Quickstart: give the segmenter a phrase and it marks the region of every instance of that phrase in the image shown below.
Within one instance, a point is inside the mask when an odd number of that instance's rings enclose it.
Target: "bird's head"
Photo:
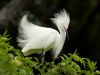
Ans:
[[[54,15],[55,18],[50,18],[51,21],[55,24],[57,24],[55,25],[59,28],[57,29],[63,29],[61,30],[67,31],[70,20],[69,15],[64,8],[63,10],[59,11],[56,13]]]

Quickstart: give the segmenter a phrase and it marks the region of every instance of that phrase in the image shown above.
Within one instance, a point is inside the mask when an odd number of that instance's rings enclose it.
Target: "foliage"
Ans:
[[[36,60],[38,61],[33,61],[28,58],[29,57],[24,57],[20,50],[16,49],[14,49],[11,45],[10,46],[8,41],[10,40],[6,37],[8,37],[8,34],[7,36],[5,32],[4,35],[1,36],[0,34],[0,75],[99,75],[100,73],[100,71],[97,70],[96,63],[86,58],[82,58],[78,56],[77,52],[76,52],[73,54],[65,55],[61,56],[62,61],[56,65],[55,66],[54,62],[43,63],[39,63],[37,57]]]

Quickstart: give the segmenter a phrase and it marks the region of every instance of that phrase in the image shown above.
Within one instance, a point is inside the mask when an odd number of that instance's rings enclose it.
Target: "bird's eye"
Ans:
[[[64,30],[67,31],[66,27],[64,27]]]

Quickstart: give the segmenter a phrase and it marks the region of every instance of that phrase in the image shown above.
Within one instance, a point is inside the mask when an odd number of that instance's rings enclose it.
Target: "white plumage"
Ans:
[[[61,51],[65,41],[66,35],[66,31],[68,28],[68,27],[70,20],[68,13],[65,13],[67,12],[63,9],[64,10],[57,12],[59,13],[54,14],[54,17],[56,18],[51,18],[51,21],[58,27],[59,33],[57,30],[50,28],[38,26],[29,22],[27,19],[27,15],[24,15],[21,20],[19,28],[19,34],[17,38],[18,44],[22,49],[22,51],[25,56],[35,53],[40,53],[42,52],[41,49],[45,51],[43,51],[44,55],[45,53],[46,52],[51,49],[52,49],[53,53],[53,57],[54,59],[58,56]],[[34,50],[31,50],[32,49]]]

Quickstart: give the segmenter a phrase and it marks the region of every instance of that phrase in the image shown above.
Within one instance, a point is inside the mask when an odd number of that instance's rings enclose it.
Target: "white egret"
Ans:
[[[18,35],[17,40],[19,44],[18,44],[22,49],[22,51],[25,56],[35,53],[41,53],[41,51],[44,55],[48,50],[52,49],[53,55],[53,59],[55,60],[57,56],[58,56],[61,51],[64,44],[66,38],[66,34],[70,20],[69,15],[64,9],[62,11],[58,11],[60,12],[54,14],[54,17],[56,18],[51,18],[50,20],[56,25],[59,31],[59,33],[57,30],[50,28],[38,26],[34,24],[33,24],[27,20],[27,15],[24,15],[21,20],[19,28],[19,37]],[[42,49],[43,51],[40,50]]]

